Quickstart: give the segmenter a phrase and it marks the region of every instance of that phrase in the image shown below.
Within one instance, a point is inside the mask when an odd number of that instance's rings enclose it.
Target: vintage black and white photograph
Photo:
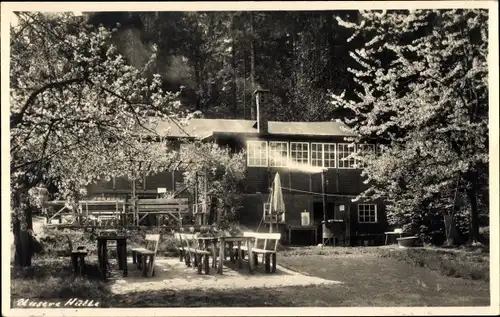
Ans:
[[[8,274],[10,298],[2,313],[30,314],[33,309],[61,310],[98,312],[100,308],[241,308],[233,313],[242,316],[259,307],[352,307],[466,307],[498,313],[498,183],[498,171],[491,159],[498,158],[498,117],[498,98],[492,104],[493,83],[498,82],[498,63],[498,38],[490,38],[498,28],[498,3],[475,1],[428,7],[391,6],[391,1],[373,9],[361,1],[342,8],[336,3],[316,9],[314,2],[293,9],[292,3],[240,8],[198,3],[172,8],[143,4],[135,8],[118,2],[102,11],[97,2],[81,9],[68,3],[53,10],[2,4],[2,142],[3,177],[2,184],[2,238],[5,254],[2,267]]]

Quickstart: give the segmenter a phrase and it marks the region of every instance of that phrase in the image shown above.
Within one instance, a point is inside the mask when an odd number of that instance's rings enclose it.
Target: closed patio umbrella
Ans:
[[[279,173],[276,173],[271,189],[270,202],[270,211],[271,215],[276,215],[276,229],[278,226],[278,217],[285,212],[285,206],[281,187],[281,183]],[[272,223],[270,223],[270,232],[272,232]]]

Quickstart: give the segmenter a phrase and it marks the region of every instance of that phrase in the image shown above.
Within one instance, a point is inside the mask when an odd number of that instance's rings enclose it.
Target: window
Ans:
[[[374,154],[375,152],[375,145],[373,144],[359,144],[357,147],[357,149],[358,153],[367,154]],[[358,164],[362,165],[361,166],[362,168],[363,164],[358,158],[357,163]]]
[[[324,144],[324,167],[330,168],[336,166],[335,161],[336,163],[336,148],[335,144]]]
[[[295,142],[291,142],[290,144],[290,148],[291,160],[293,163],[304,164],[309,164],[309,143]]]
[[[286,142],[269,142],[269,165],[273,167],[286,167],[288,164],[288,143]]]
[[[361,223],[376,223],[377,221],[377,209],[375,204],[358,204],[358,222]]]
[[[247,166],[263,167],[267,167],[268,163],[267,158],[267,141],[247,141]]]
[[[335,163],[336,159],[336,149],[335,144],[311,143],[311,162],[312,166],[325,167],[329,168],[337,166]]]
[[[311,143],[311,165],[314,166],[319,167],[323,167],[323,144],[319,143]]]
[[[341,168],[354,168],[355,159],[353,158],[347,158],[352,154],[353,154],[355,150],[355,146],[352,144],[338,144],[338,158],[339,156],[338,167]]]

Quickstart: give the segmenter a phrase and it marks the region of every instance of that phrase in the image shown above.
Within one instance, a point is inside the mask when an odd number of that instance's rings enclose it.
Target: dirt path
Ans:
[[[217,290],[260,288],[270,288],[290,286],[299,286],[333,284],[341,284],[341,282],[317,277],[307,276],[290,270],[278,265],[276,273],[265,273],[263,267],[259,265],[254,274],[249,274],[248,269],[245,262],[243,269],[236,269],[232,263],[227,263],[224,267],[224,274],[219,276],[212,267],[209,275],[198,275],[195,269],[187,266],[175,258],[163,258],[157,260],[156,264],[155,277],[142,278],[137,268],[131,263],[129,263],[129,276],[125,278],[120,278],[114,281],[111,287],[112,292],[116,294],[122,294],[134,292],[169,290],[219,289]]]

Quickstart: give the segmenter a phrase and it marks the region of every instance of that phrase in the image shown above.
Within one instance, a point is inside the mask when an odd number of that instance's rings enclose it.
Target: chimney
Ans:
[[[256,105],[256,113],[257,127],[259,134],[268,134],[268,116],[267,111],[269,96],[269,90],[259,89],[253,92],[255,97]]]

